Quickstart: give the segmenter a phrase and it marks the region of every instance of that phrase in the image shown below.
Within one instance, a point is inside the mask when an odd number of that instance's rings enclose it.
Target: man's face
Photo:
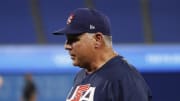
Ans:
[[[73,62],[73,65],[76,66],[85,67],[90,64],[93,58],[92,58],[94,54],[94,44],[93,46],[94,41],[92,36],[87,33],[83,33],[83,34],[70,35],[66,35],[67,40],[66,41],[65,45],[65,49],[69,51],[69,55],[70,55]]]

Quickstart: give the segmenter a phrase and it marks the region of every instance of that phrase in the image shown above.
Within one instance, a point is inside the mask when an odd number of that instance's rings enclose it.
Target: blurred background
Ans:
[[[24,75],[28,73],[32,74],[34,82],[37,88],[37,101],[65,101],[68,92],[71,88],[75,74],[78,72],[79,68],[72,66],[71,61],[67,53],[63,48],[65,37],[63,36],[53,36],[51,33],[60,28],[64,27],[68,16],[73,9],[85,7],[95,8],[103,12],[110,18],[113,38],[114,48],[117,52],[125,57],[131,64],[135,65],[142,74],[152,90],[153,97],[153,101],[180,101],[180,25],[180,0],[115,0],[111,1],[99,0],[0,0],[0,101],[20,101],[24,84]]]

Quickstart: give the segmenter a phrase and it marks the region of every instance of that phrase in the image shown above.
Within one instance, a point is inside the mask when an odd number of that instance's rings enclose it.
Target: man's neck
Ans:
[[[90,74],[99,69],[111,59],[116,56],[117,56],[117,53],[111,50],[108,50],[110,51],[101,52],[96,56],[94,57],[96,57],[93,61],[88,67],[87,69],[86,69],[88,74]]]

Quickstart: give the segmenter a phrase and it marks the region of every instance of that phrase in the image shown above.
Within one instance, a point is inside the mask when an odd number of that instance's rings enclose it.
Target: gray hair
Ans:
[[[104,38],[105,43],[108,47],[112,47],[112,36],[104,35],[103,36],[103,40]]]
[[[108,47],[112,47],[112,36],[107,35],[103,35],[103,39],[105,43],[106,46]],[[94,35],[94,33],[89,33],[90,36]]]
[[[112,47],[112,36],[107,35],[103,35],[103,39],[105,43],[106,46],[108,47]],[[92,36],[96,34],[93,33],[88,33],[88,35]]]

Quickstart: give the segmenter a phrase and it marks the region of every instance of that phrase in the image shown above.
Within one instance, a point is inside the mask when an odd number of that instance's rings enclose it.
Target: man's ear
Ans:
[[[101,32],[97,32],[96,34],[95,32],[95,37],[96,41],[102,41],[103,39],[103,34]]]
[[[103,42],[103,34],[101,32],[97,32],[96,34],[95,32],[94,38],[96,42],[95,43],[95,47],[97,48],[101,46]]]

